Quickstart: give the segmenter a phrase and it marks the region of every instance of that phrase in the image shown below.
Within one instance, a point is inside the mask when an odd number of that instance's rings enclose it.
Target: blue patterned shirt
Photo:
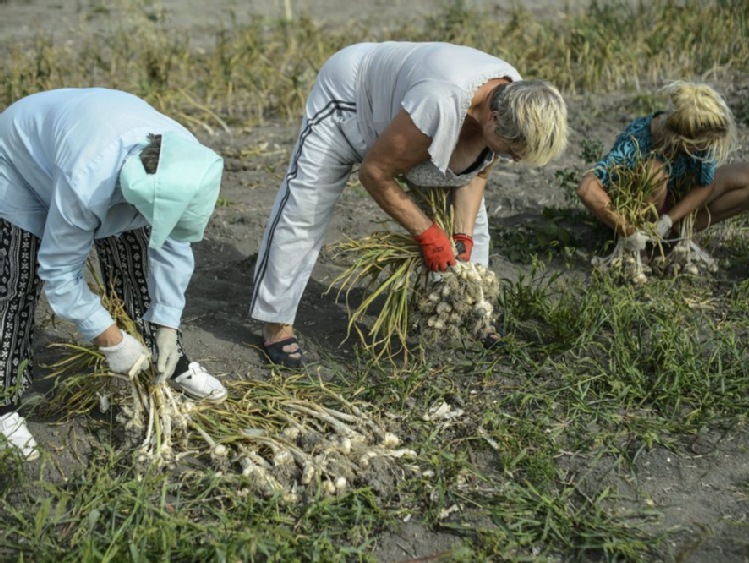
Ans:
[[[716,164],[715,160],[707,159],[705,153],[697,153],[695,157],[680,151],[675,160],[669,161],[661,154],[654,150],[651,129],[652,119],[665,112],[657,112],[651,115],[638,118],[625,127],[617,137],[610,152],[593,167],[591,171],[598,179],[607,191],[610,187],[612,180],[610,173],[614,166],[634,167],[638,154],[644,156],[652,156],[660,162],[664,163],[669,176],[668,185],[668,193],[674,193],[680,179],[687,177],[692,180],[691,186],[708,187],[714,182]]]

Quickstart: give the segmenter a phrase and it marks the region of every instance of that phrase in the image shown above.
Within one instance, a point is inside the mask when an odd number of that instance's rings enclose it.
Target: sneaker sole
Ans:
[[[228,396],[228,392],[216,398],[215,395],[209,395],[205,396],[194,393],[189,390],[178,385],[179,384],[170,383],[172,388],[189,396],[190,398],[201,401],[204,400],[214,403],[218,404],[224,402]]]
[[[28,455],[24,456],[22,451],[21,451],[15,446],[9,446],[12,448],[18,451],[19,455],[25,460],[23,461],[33,461],[37,460],[40,456],[40,451],[36,449],[35,449],[30,453]]]
[[[36,444],[34,445],[34,449],[27,455],[23,455],[23,450],[14,444],[8,443],[4,448],[0,448],[0,451],[4,451],[8,448],[12,449],[17,451],[24,461],[33,461],[38,459],[41,454],[36,448]]]

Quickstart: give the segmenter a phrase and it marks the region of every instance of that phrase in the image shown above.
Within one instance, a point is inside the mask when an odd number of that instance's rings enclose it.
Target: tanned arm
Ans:
[[[454,233],[462,233],[472,236],[474,231],[476,217],[482,201],[489,174],[494,164],[493,163],[478,174],[467,184],[461,187],[454,189]]]
[[[603,223],[615,231],[618,235],[627,237],[633,234],[635,230],[624,218],[613,210],[610,199],[597,177],[591,173],[587,173],[583,178],[579,187],[578,186],[577,194],[589,211]]]
[[[405,111],[400,111],[368,152],[359,170],[359,180],[378,205],[389,215],[414,236],[418,236],[431,226],[432,221],[413,201],[403,190],[395,179],[409,170],[417,164],[429,160],[428,148],[431,144],[431,139],[419,130]]]

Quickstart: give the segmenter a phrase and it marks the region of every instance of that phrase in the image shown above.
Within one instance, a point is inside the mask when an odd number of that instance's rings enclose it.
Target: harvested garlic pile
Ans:
[[[495,272],[481,265],[459,261],[446,271],[433,276],[427,286],[424,297],[417,302],[415,313],[416,324],[420,327],[422,337],[429,341],[446,338],[457,340],[466,334],[480,338],[491,328],[494,320],[494,308],[492,304],[499,297],[499,282]]]
[[[369,487],[385,496],[393,493],[399,481],[420,469],[413,464],[418,454],[413,450],[401,447],[399,437],[383,428],[362,408],[329,391],[325,391],[325,404],[336,402],[336,408],[298,398],[298,389],[289,393],[271,384],[243,380],[227,383],[231,395],[224,404],[197,403],[172,390],[168,385],[150,385],[150,375],[139,373],[137,365],[128,377],[114,376],[119,383],[126,381],[130,384],[113,386],[112,402],[120,407],[116,420],[124,425],[127,447],[135,448],[135,463],[142,471],[153,465],[172,468],[190,458],[192,465],[209,460],[211,465],[223,475],[240,479],[250,493],[268,497],[276,495],[291,503],[303,501],[322,495],[342,495],[351,487]],[[236,413],[257,412],[253,419],[259,427],[244,427],[248,422]],[[262,387],[263,393],[252,393]]]
[[[399,447],[400,439],[392,433],[384,432],[363,413],[346,413],[318,405],[291,402],[285,405],[288,410],[288,425],[276,435],[271,435],[267,430],[247,428],[243,432],[243,439],[233,443],[229,462],[238,462],[243,476],[248,478],[255,493],[268,497],[280,494],[289,503],[305,501],[321,493],[328,496],[345,494],[351,487],[367,486],[384,495],[394,492],[383,489],[382,473],[403,479],[407,472],[418,472],[419,468],[411,464],[418,454],[413,450]]]

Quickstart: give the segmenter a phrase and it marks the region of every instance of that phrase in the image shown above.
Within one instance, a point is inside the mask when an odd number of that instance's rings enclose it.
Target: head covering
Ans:
[[[147,219],[151,226],[149,247],[160,248],[167,237],[183,242],[196,242],[202,240],[205,228],[213,211],[218,197],[224,160],[212,150],[175,132],[167,132],[162,135],[159,161],[155,174],[147,174],[138,155],[131,157],[124,164],[120,173],[120,183],[124,197],[131,204]]]

